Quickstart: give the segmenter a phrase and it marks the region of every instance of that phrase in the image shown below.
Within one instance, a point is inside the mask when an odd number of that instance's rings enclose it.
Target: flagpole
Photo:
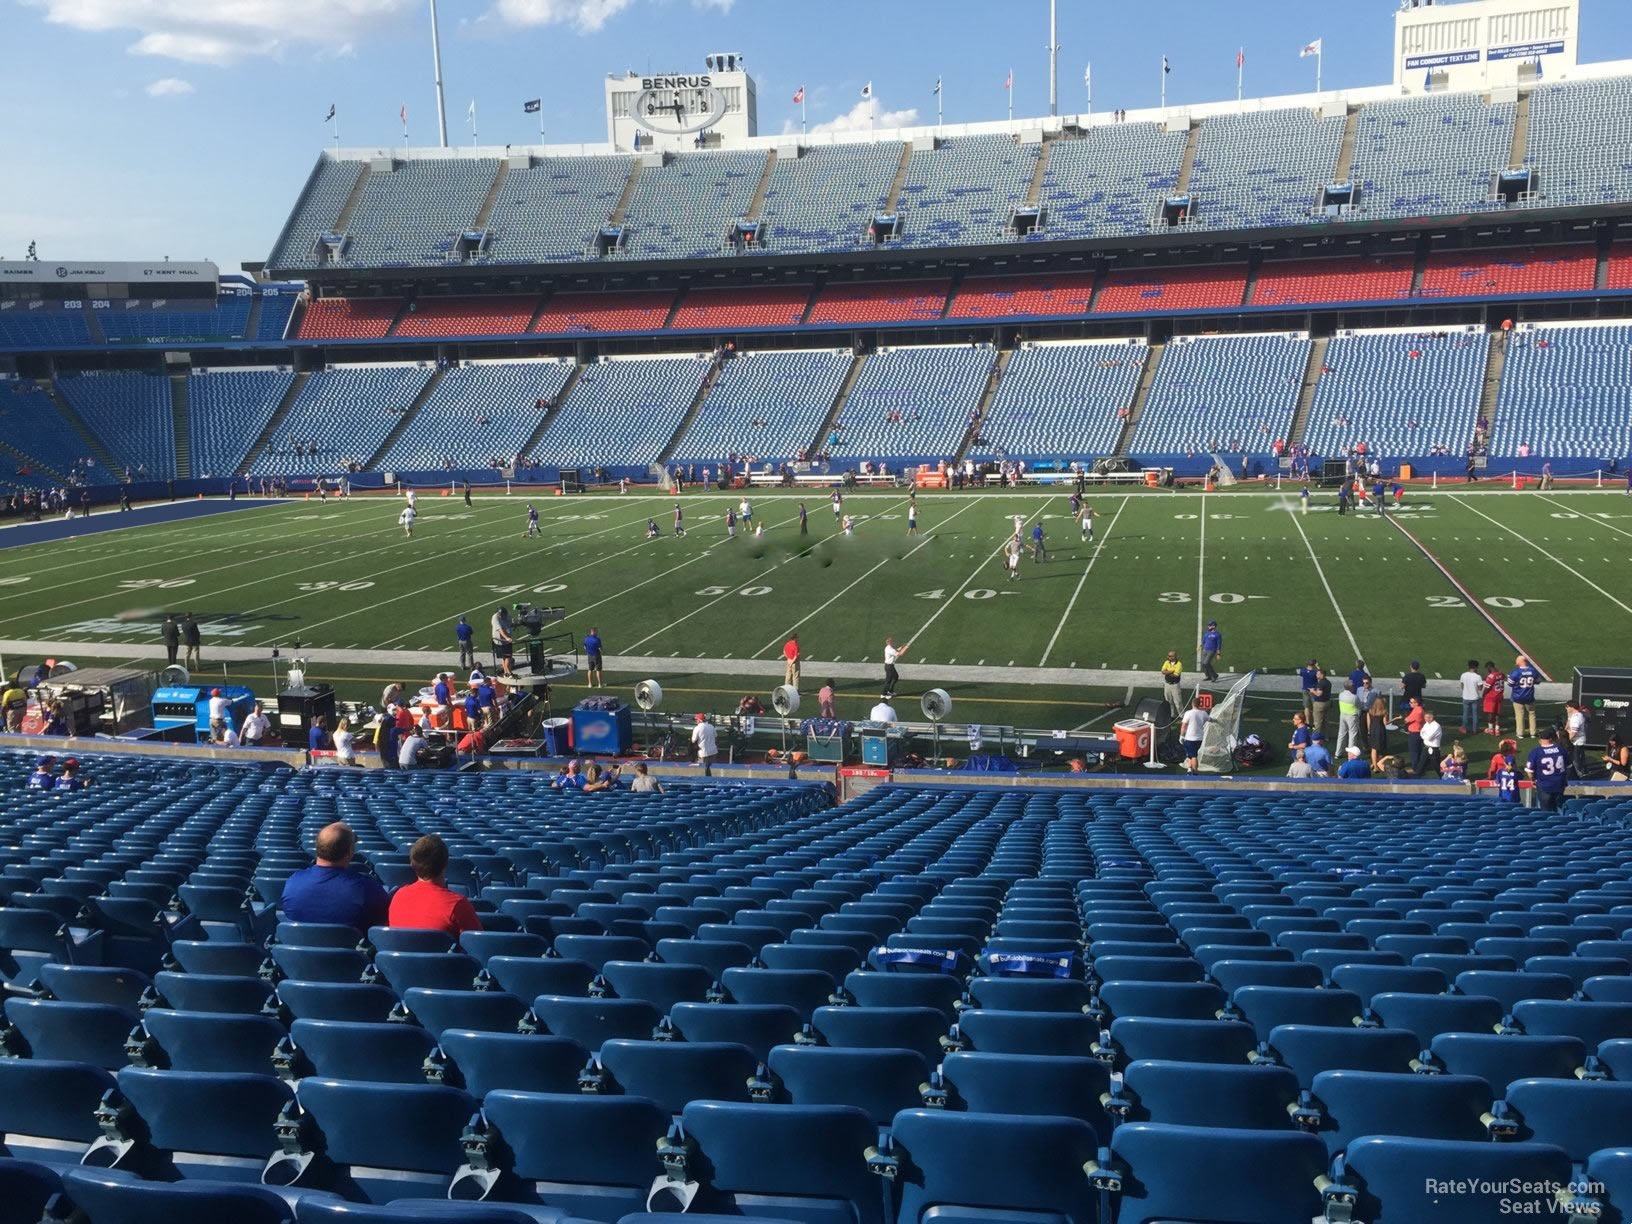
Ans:
[[[436,5],[436,0],[430,0],[430,9],[434,78],[440,143],[440,147],[447,148],[449,144],[440,54],[439,33]]]
[[[338,125],[338,115],[337,108],[331,107],[334,113],[330,116],[333,130],[333,142],[336,149],[340,148],[340,141]]]
[[[1087,114],[1092,116],[1093,98],[1091,71],[1091,62],[1085,66],[1084,82],[1087,96]]]
[[[1243,96],[1244,66],[1244,47],[1238,50],[1238,65],[1237,98],[1238,102],[1242,100]]]
[[[1165,110],[1166,106],[1166,80],[1169,70],[1166,57],[1164,56],[1161,64],[1160,85],[1160,102],[1161,108]]]
[[[1057,55],[1059,48],[1057,37],[1057,0],[1050,0],[1049,70],[1050,74],[1050,116],[1058,116],[1058,90]]]
[[[1317,66],[1316,91],[1318,95],[1322,90],[1323,56],[1323,40],[1322,38],[1321,45],[1316,54]]]
[[[545,137],[546,133],[544,112],[541,97],[539,112],[539,143],[542,148],[546,142]]]
[[[802,84],[801,89],[800,103],[801,107],[801,134],[803,137],[806,133],[807,127],[806,107],[807,103],[804,86]]]
[[[1007,88],[1008,100],[1007,104],[1008,110],[1008,120],[1012,123],[1013,117],[1013,100],[1014,96],[1013,81],[1013,73],[1012,66],[1008,73],[1007,84]]]

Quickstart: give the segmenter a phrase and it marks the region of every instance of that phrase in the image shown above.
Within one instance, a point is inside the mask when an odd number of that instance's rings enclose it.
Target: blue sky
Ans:
[[[407,105],[411,143],[434,144],[435,126],[426,0],[0,0],[0,118],[0,257],[19,258],[33,239],[45,258],[211,258],[230,271],[267,253],[329,131],[322,116],[335,103],[345,145],[400,144],[399,107]],[[873,81],[881,118],[916,108],[919,118],[934,119],[933,82],[943,76],[947,123],[1003,118],[1005,74],[1013,66],[1016,115],[1047,112],[1047,0],[899,0],[892,5],[837,0],[439,0],[451,139],[468,144],[467,105],[476,99],[482,144],[535,141],[537,120],[522,113],[522,100],[542,96],[550,141],[604,141],[601,82],[607,71],[697,69],[708,51],[742,51],[759,85],[761,132],[798,122],[791,94],[804,83],[811,126],[838,119],[854,107],[863,82]],[[1084,109],[1083,68],[1092,62],[1095,110],[1156,105],[1161,55],[1170,57],[1170,105],[1234,97],[1236,47],[1245,46],[1247,96],[1302,91],[1313,87],[1313,61],[1297,58],[1303,42],[1324,39],[1326,88],[1381,84],[1389,73],[1395,0],[1167,0],[1160,4],[1113,5],[1106,0],[1060,0],[1061,110]],[[1632,58],[1632,5],[1625,0],[1582,0],[1582,60]]]

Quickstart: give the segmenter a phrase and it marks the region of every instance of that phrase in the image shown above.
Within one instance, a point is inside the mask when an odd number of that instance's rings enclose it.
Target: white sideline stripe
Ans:
[[[1460,498],[1451,498],[1466,509],[1505,531],[1527,545],[1544,558],[1552,561],[1632,616],[1632,607],[1613,595],[1562,560],[1542,551],[1523,536],[1499,521],[1462,502]]]
[[[1131,494],[1124,498],[1099,541],[1091,556],[1064,612],[1040,659],[1039,666],[1045,666],[1063,630],[1093,568],[1111,535],[1122,512],[1131,498]]]
[[[626,649],[631,651],[663,635],[692,617],[715,606],[719,603],[749,586],[755,585],[764,578],[772,574],[783,562],[779,561],[745,581],[731,588],[721,595],[713,598],[667,625],[639,640]],[[795,555],[795,558],[805,556],[830,537],[822,537]],[[798,521],[797,517],[780,521],[777,527]]]
[[[1317,553],[1299,519],[1299,513],[1289,509],[1287,513],[1306,546],[1318,576],[1357,660],[1367,657],[1359,646],[1338,600],[1330,585]]]
[[[884,558],[821,605],[795,623],[749,657],[754,659],[784,641],[802,626],[889,562],[893,558]],[[928,532],[920,543],[902,556],[901,561],[909,559],[936,537],[934,532]],[[972,499],[944,520],[942,526],[975,505],[977,499]]]

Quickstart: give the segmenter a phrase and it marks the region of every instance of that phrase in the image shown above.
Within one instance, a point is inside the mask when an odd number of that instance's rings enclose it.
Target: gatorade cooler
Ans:
[[[1148,469],[1144,474],[1144,478],[1146,486],[1153,489],[1158,487],[1160,483],[1160,472],[1154,469]]]
[[[1123,720],[1115,723],[1113,729],[1117,740],[1120,758],[1131,760],[1143,760],[1149,756],[1153,728],[1151,724],[1142,720]]]

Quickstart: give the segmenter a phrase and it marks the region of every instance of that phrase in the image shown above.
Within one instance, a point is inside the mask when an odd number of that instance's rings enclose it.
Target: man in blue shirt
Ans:
[[[481,716],[479,695],[476,686],[472,688],[465,698],[463,705],[467,728],[473,730],[479,728]]]
[[[1369,673],[1363,660],[1357,660],[1354,668],[1349,674],[1348,679],[1354,686],[1357,692],[1366,686],[1366,681],[1370,680]]]
[[[1369,763],[1361,753],[1361,749],[1352,745],[1347,748],[1347,760],[1339,767],[1337,775],[1340,779],[1349,780],[1362,780],[1371,778],[1371,768]]]
[[[1305,750],[1305,760],[1317,776],[1327,776],[1331,774],[1332,761],[1329,751],[1325,748],[1323,736],[1318,730],[1312,733],[1311,743]]]
[[[373,877],[351,867],[356,841],[354,831],[344,822],[335,822],[320,830],[316,837],[316,864],[296,872],[287,880],[282,893],[282,917],[293,921],[343,924],[364,933],[370,926],[386,924],[389,904],[385,888]]]
[[[1222,637],[1216,621],[1209,621],[1200,644],[1200,649],[1202,654],[1201,667],[1208,681],[1215,682],[1219,679],[1216,664],[1221,655],[1222,647]]]
[[[318,751],[329,750],[333,748],[333,741],[326,724],[328,720],[322,716],[313,720],[309,730],[308,745],[310,751]]]
[[[1033,555],[1034,562],[1041,562],[1046,560],[1046,550],[1044,542],[1045,533],[1042,525],[1039,521],[1032,529]]]
[[[1373,490],[1373,495],[1376,511],[1381,516],[1386,515],[1386,501],[1387,487],[1385,482],[1379,479],[1375,484]]]
[[[476,689],[476,694],[484,727],[488,726],[497,720],[496,704],[497,700],[496,692],[490,679],[484,677]]]
[[[1297,673],[1303,698],[1303,713],[1306,722],[1311,722],[1313,715],[1312,705],[1313,699],[1313,691],[1317,681],[1318,661],[1312,657],[1306,665],[1297,669]]]
[[[602,642],[597,628],[593,628],[582,638],[582,646],[586,659],[586,687],[604,687],[604,679],[602,653]]]
[[[1526,657],[1521,655],[1516,658],[1515,668],[1509,675],[1509,697],[1514,709],[1515,737],[1525,738],[1527,719],[1530,735],[1537,735],[1537,727],[1534,709],[1535,687],[1540,675]]]
[[[1541,810],[1556,811],[1561,807],[1565,796],[1568,762],[1564,752],[1556,745],[1554,728],[1548,727],[1540,730],[1538,747],[1530,751],[1524,772],[1534,783],[1537,805]]]
[[[456,624],[455,630],[460,652],[460,669],[472,668],[476,665],[473,641],[474,632],[464,615],[460,615]]]

